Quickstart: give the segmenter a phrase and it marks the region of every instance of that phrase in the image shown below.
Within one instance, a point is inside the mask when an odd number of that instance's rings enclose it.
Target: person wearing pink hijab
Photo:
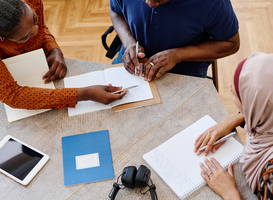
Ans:
[[[207,144],[207,147],[204,152],[206,156],[211,150],[213,154],[225,142],[212,146],[216,140],[231,132],[237,126],[245,122],[244,128],[247,133],[247,136],[244,148],[240,161],[245,176],[248,184],[254,193],[257,195],[258,199],[273,199],[273,113],[273,66],[273,54],[267,54],[260,52],[253,52],[250,57],[239,64],[235,72],[233,82],[230,86],[233,100],[241,114],[228,118],[207,130],[196,139],[194,151],[199,155],[202,153],[197,150]],[[200,166],[202,170],[201,174],[204,179],[211,188],[224,199],[241,199],[234,180],[232,167],[235,164],[231,163],[228,167],[228,171],[225,171],[217,161],[212,158],[211,160],[205,159],[206,166],[200,162]]]

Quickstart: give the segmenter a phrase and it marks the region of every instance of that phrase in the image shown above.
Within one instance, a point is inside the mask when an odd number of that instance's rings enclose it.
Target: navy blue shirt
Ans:
[[[110,0],[110,8],[116,13],[124,18],[128,24],[132,34],[139,43],[145,50],[145,55],[148,58],[161,51],[169,49],[198,44],[203,42],[209,39],[213,39],[223,41],[227,40],[235,36],[238,31],[238,21],[232,7],[230,0],[172,0],[156,8],[151,8],[142,0]],[[204,62],[180,62],[172,69],[168,71],[181,74],[185,72],[193,73],[197,72],[206,72],[211,62],[208,61]],[[121,47],[121,53],[124,54],[124,47]]]

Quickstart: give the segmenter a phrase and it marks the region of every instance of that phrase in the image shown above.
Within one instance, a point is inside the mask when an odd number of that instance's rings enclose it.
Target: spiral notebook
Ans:
[[[198,163],[203,162],[205,157],[203,153],[198,156],[193,152],[195,139],[207,129],[216,124],[216,122],[209,116],[207,115],[202,118],[193,124],[171,138],[153,150],[143,155],[143,158],[173,191],[180,199],[186,199],[201,188],[206,185],[206,184],[200,174],[201,169]],[[238,142],[235,138],[232,137],[227,140],[223,146],[217,150],[215,154],[210,153],[206,158],[214,157],[226,170],[229,163],[233,162],[235,163],[239,161],[244,146]]]

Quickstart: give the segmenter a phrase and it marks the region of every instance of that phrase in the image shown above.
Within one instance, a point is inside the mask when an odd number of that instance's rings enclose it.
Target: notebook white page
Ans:
[[[131,89],[130,89],[122,99],[112,102],[111,105],[112,107],[126,103],[133,102],[141,101],[143,100],[152,99],[153,97],[150,86],[149,87],[149,82],[144,80],[143,76],[138,76],[128,73],[124,67],[125,66],[119,67],[109,68],[104,70],[104,74],[106,82],[106,85],[110,83],[115,86],[122,86],[123,88],[128,87],[135,85],[139,86]]]
[[[101,71],[96,71],[83,74],[75,76],[64,78],[64,84],[66,88],[80,88],[93,85],[106,85],[105,79],[104,76],[104,72],[100,70]],[[111,105],[104,105],[104,104],[93,101],[89,100],[91,101],[81,101],[77,103],[76,108],[68,108],[68,114],[69,116],[73,116],[87,113],[111,108]]]
[[[21,86],[39,87],[46,88],[55,89],[53,82],[46,84],[42,78],[48,71],[49,69],[45,56],[43,49],[39,49],[34,51],[33,51],[16,56],[2,60],[5,64],[15,81]],[[50,110],[50,109],[33,110],[21,109],[16,109],[12,108],[5,104],[4,103],[7,116],[9,122],[11,122],[31,116]]]
[[[166,183],[175,193],[181,200],[187,198],[206,184],[200,174],[201,169],[199,165],[200,161],[204,163],[204,153],[198,156],[193,152],[195,139],[207,129],[216,124],[216,122],[209,116],[207,115],[202,118],[193,124],[171,138],[153,150],[143,155],[143,158],[153,169]],[[225,168],[227,168],[228,164],[232,162],[238,162],[243,150],[243,145],[239,143],[236,139],[232,137],[227,140],[225,144],[218,149],[215,154],[209,153],[208,158],[213,157]]]
[[[149,83],[146,80],[145,82],[143,77],[133,75],[126,71],[127,70],[123,67],[117,67],[105,69],[104,71],[96,71],[87,73],[80,75],[64,78],[64,84],[66,88],[83,87],[94,85],[107,85],[110,83],[114,86],[122,86],[123,88],[135,85],[139,86],[128,90],[126,94],[121,100],[117,100],[108,105],[105,105],[97,102],[91,101],[85,101],[77,103],[76,108],[68,108],[68,115],[71,116],[97,111],[111,108],[118,105],[150,99],[154,98],[153,97]]]

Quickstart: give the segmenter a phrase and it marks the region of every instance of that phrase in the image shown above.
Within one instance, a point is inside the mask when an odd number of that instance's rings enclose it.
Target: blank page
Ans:
[[[174,136],[153,150],[143,155],[144,159],[153,169],[181,199],[185,199],[198,190],[206,184],[200,174],[201,170],[199,163],[204,161],[204,153],[198,156],[194,152],[194,144],[197,137],[207,129],[216,124],[216,122],[209,116],[207,115],[202,118],[190,126]],[[228,164],[232,162],[238,162],[240,158],[243,149],[243,145],[238,142],[237,140],[232,137],[227,140],[225,144],[218,149],[215,154],[209,153],[208,158],[213,157],[225,168],[227,168]]]
[[[74,76],[64,78],[64,82],[65,88],[80,88],[89,86],[94,85],[106,85],[103,73],[105,73],[103,71],[99,70],[100,71],[96,71]],[[106,109],[110,109],[112,107],[109,105],[105,105],[101,103],[89,100],[90,101],[82,101],[78,102],[75,108],[68,108],[68,114],[69,116],[73,116],[77,115]]]
[[[112,107],[123,104],[128,103],[134,102],[141,101],[154,98],[153,97],[152,92],[148,81],[144,81],[144,79],[142,76],[138,76],[131,74],[122,66],[123,67],[118,67],[108,68],[104,70],[104,74],[105,78],[107,84],[111,83],[114,86],[122,86],[123,88],[135,85],[139,85],[138,86],[131,89],[129,89],[125,96],[121,99],[113,102],[111,104]]]

